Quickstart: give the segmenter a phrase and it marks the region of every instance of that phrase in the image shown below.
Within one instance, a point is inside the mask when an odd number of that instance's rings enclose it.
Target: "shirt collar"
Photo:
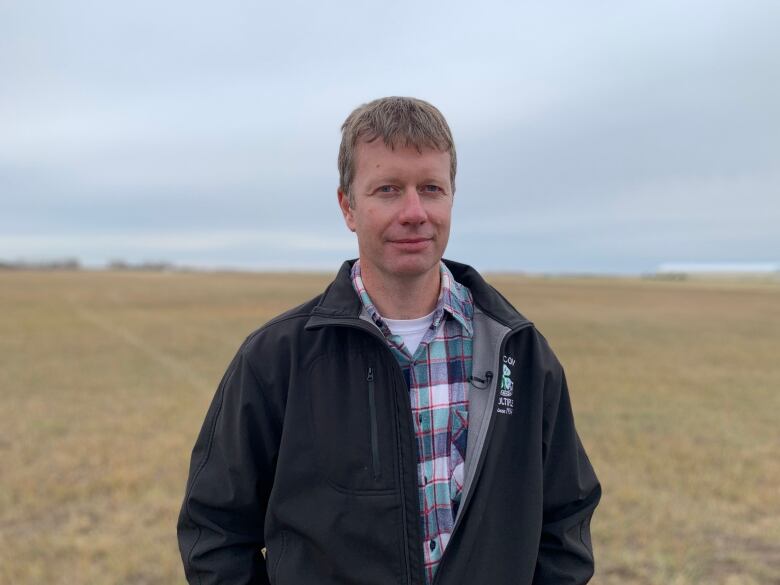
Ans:
[[[432,326],[436,329],[448,312],[463,328],[467,336],[473,336],[473,314],[474,310],[472,296],[468,288],[458,283],[444,263],[440,261],[441,284],[439,297],[435,308]],[[391,336],[391,332],[371,300],[365,288],[361,275],[360,260],[356,260],[352,268],[351,275],[353,286],[359,297],[364,308],[371,319],[387,337]]]

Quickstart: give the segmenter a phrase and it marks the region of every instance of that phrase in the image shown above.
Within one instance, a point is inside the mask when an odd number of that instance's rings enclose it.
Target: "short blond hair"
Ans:
[[[348,195],[350,206],[354,206],[354,197],[351,191],[351,184],[354,178],[356,148],[360,141],[371,142],[381,137],[387,147],[393,149],[398,146],[403,147],[414,147],[421,152],[424,147],[450,153],[450,179],[454,193],[457,162],[455,146],[449,126],[440,111],[430,103],[416,98],[391,96],[377,99],[362,105],[351,112],[341,127],[342,137],[338,157],[339,187],[342,192]]]

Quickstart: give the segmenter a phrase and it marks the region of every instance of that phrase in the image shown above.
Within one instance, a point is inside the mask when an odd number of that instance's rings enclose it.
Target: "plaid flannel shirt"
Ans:
[[[473,298],[468,288],[456,282],[445,265],[440,263],[441,289],[431,326],[425,334],[414,354],[410,355],[400,336],[393,334],[371,301],[362,281],[359,261],[356,261],[351,272],[353,285],[367,314],[382,332],[401,368],[409,390],[418,450],[418,484],[426,579],[427,583],[431,583],[453,528],[463,486],[468,424],[468,379],[471,374],[473,327]]]

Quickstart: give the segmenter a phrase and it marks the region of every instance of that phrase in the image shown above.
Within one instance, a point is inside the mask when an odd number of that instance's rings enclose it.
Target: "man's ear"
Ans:
[[[349,197],[339,188],[337,191],[338,203],[344,217],[345,222],[350,231],[355,232],[355,222],[353,212],[349,202]]]

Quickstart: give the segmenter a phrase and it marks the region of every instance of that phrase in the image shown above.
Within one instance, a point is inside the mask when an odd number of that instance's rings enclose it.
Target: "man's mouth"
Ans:
[[[391,240],[392,243],[407,244],[415,244],[432,240],[432,238],[404,238],[400,239],[395,239]]]
[[[425,251],[433,240],[433,238],[423,238],[417,237],[415,238],[402,238],[390,240],[390,243],[398,250],[405,253],[415,253]]]

